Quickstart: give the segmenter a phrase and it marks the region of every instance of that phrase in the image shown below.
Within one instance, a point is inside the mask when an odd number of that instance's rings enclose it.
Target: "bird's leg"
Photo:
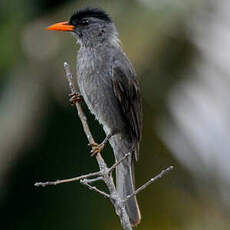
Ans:
[[[77,102],[80,103],[83,101],[83,97],[78,93],[77,92],[75,93],[70,93],[69,95],[70,99],[69,100],[71,104],[71,105],[75,105]]]
[[[108,134],[103,141],[99,144],[95,143],[89,144],[92,148],[91,152],[91,156],[95,156],[96,154],[101,152],[103,149],[108,140],[116,133],[114,132],[112,132]]]

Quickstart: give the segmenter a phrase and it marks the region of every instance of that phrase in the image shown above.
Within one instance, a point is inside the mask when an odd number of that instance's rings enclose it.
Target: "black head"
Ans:
[[[79,43],[85,46],[93,46],[100,45],[105,42],[118,42],[118,36],[116,28],[108,14],[103,11],[103,10],[95,8],[87,8],[80,10],[73,14],[68,22],[66,21],[57,23],[50,26],[45,29],[50,30],[66,31],[71,32],[77,39]]]
[[[108,41],[115,41],[117,36],[117,32],[115,27],[111,19],[108,14],[104,11],[100,9],[96,8],[86,8],[78,11],[74,14],[71,17],[68,23],[68,25],[73,26],[74,28],[73,33],[74,31],[73,35],[77,37],[77,41],[81,44],[85,46],[96,46]]]
[[[69,24],[75,26],[82,26],[87,25],[91,22],[94,20],[92,19],[97,19],[102,21],[106,23],[110,23],[112,22],[111,19],[107,13],[104,13],[106,12],[102,10],[97,8],[85,8],[78,11],[72,15],[69,21]],[[91,19],[92,21],[90,21]]]

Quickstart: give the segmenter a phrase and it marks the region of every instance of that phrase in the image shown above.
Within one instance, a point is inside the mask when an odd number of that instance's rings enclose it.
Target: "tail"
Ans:
[[[129,195],[132,194],[135,190],[134,168],[134,164],[133,162],[134,160],[132,155],[118,165],[116,169],[116,182],[117,190],[123,200],[124,199]],[[131,225],[134,226],[140,223],[141,217],[141,216],[137,201],[136,196],[134,196],[127,201],[125,207],[130,220]]]

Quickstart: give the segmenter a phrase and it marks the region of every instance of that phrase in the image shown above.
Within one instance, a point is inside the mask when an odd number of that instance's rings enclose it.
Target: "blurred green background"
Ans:
[[[59,21],[68,20],[75,10],[87,6],[103,8],[111,15],[118,29],[123,48],[135,66],[142,86],[144,119],[140,157],[135,170],[137,187],[170,165],[174,165],[175,169],[169,174],[156,182],[137,196],[142,214],[142,222],[136,229],[173,230],[230,229],[230,171],[229,162],[230,136],[229,69],[230,51],[229,4],[228,0],[213,1],[209,0],[110,0],[88,1],[78,0],[55,1],[41,0],[8,0],[0,3],[0,179],[0,212],[1,228],[9,230],[44,229],[105,229],[110,230],[121,229],[119,221],[109,201],[79,183],[73,183],[43,188],[34,187],[34,182],[68,178],[97,170],[96,160],[90,156],[86,138],[74,107],[70,106],[68,102],[69,90],[64,76],[63,63],[68,60],[74,73],[77,49],[74,38],[67,33],[45,31],[44,27]],[[84,106],[95,139],[99,142],[103,139],[104,135],[100,127]],[[112,150],[107,146],[103,154],[109,165],[113,164]]]

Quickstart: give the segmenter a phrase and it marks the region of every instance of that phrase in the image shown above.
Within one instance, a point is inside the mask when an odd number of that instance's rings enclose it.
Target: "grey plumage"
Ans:
[[[116,161],[120,160],[126,153],[131,152],[131,156],[120,164],[116,169],[116,184],[118,192],[123,199],[134,191],[134,158],[138,159],[139,145],[141,137],[141,125],[142,127],[140,90],[135,71],[127,57],[120,47],[119,43],[118,34],[114,24],[105,12],[97,9],[85,9],[78,12],[71,17],[69,24],[75,26],[73,33],[80,45],[77,58],[77,72],[79,89],[90,111],[94,114],[96,118],[102,125],[107,136],[113,134],[109,141],[113,149]],[[141,218],[139,208],[137,202],[136,197],[132,197],[126,204],[126,209],[132,225],[138,224]]]

